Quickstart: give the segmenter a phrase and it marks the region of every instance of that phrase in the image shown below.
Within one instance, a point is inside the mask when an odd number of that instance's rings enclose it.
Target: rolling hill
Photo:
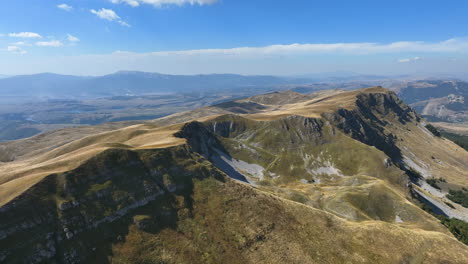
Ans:
[[[70,76],[47,73],[0,78],[0,141],[14,140],[28,137],[60,128],[87,125],[94,125],[111,122],[142,120],[149,120],[183,111],[191,110],[201,107],[279,90],[289,90],[306,94],[321,90],[330,90],[334,89],[349,90],[360,89],[372,86],[385,86],[394,91],[421,115],[432,122],[464,123],[467,119],[467,109],[465,99],[467,91],[465,82],[452,80],[439,80],[420,77],[402,76],[369,76],[350,73],[329,73],[291,77],[259,76],[248,76],[229,74],[195,75],[166,75],[162,74],[130,71],[123,71],[102,76]]]
[[[466,122],[468,121],[468,103],[465,98],[468,96],[468,83],[454,80],[431,80],[427,81],[423,81],[411,82],[404,86],[397,88],[400,97],[414,108],[422,115],[432,121]]]
[[[222,103],[145,122],[108,124],[77,128],[67,128],[16,141],[0,143],[0,261],[11,263],[363,263],[467,263],[468,247],[455,238],[462,239],[433,216],[420,208],[423,204],[447,219],[468,220],[468,209],[450,200],[450,190],[462,191],[468,181],[468,152],[447,139],[435,136],[425,127],[425,121],[393,92],[378,86],[352,91],[331,90],[302,95],[291,91],[278,92]],[[430,182],[439,178],[437,188]]]
[[[248,76],[229,74],[195,75],[168,75],[153,73],[123,71],[102,76],[70,76],[47,73],[0,78],[0,141],[14,140],[28,137],[60,128],[81,125],[93,125],[111,122],[138,120],[149,120],[179,112],[238,98],[280,89],[280,86],[297,82],[302,83],[305,79],[289,78],[282,78],[270,76]]]

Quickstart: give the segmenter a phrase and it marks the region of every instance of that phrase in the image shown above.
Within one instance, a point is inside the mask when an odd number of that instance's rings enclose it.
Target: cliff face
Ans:
[[[397,123],[404,125],[407,123],[416,123],[420,121],[420,117],[408,106],[401,101],[393,92],[383,94],[379,93],[375,94],[361,94],[356,97],[356,109],[352,110],[341,109],[335,113],[329,114],[325,114],[324,117],[341,130],[353,138],[370,146],[374,146],[385,153],[395,161],[400,162],[402,158],[401,150],[395,144],[397,137],[387,130],[385,126],[394,125],[391,123]]]
[[[169,128],[183,145],[164,147],[164,140],[156,149],[146,142],[165,134],[154,128],[130,128],[105,136],[111,139],[123,132],[128,143],[104,142],[115,146],[90,157],[78,167],[61,173],[52,173],[0,208],[0,262],[11,263],[323,263],[407,263],[421,261],[432,263],[467,263],[468,249],[459,242],[434,218],[416,206],[410,192],[412,183],[408,173],[419,161],[412,157],[414,164],[409,162],[410,151],[416,157],[423,157],[413,145],[413,137],[427,141],[416,145],[432,146],[427,142],[438,142],[422,129],[418,115],[394,94],[382,89],[367,89],[362,92],[300,98],[295,93],[282,101],[281,94],[268,95],[266,99],[255,97],[255,111],[278,108],[276,116],[262,111],[263,116],[229,114],[214,116]],[[302,115],[305,110],[323,109],[322,104],[329,107],[319,115]],[[138,136],[143,148],[130,148],[133,138]],[[272,106],[277,100],[298,105]],[[239,104],[223,104],[238,111]],[[440,157],[445,164],[460,166]],[[85,138],[86,142],[93,142],[94,138]],[[336,103],[347,107],[336,107]]]
[[[263,190],[276,193],[281,196],[313,207],[322,209],[353,221],[372,220],[381,220],[393,223],[396,219],[417,225],[421,228],[431,230],[440,230],[440,226],[426,216],[424,212],[413,205],[409,205],[401,196],[408,195],[409,178],[405,173],[386,153],[375,148],[371,144],[375,142],[389,154],[400,153],[392,134],[388,135],[385,127],[392,120],[386,121],[382,115],[390,115],[399,121],[399,113],[404,112],[400,107],[400,102],[391,101],[387,105],[374,113],[366,106],[360,106],[356,111],[340,110],[336,114],[325,115],[327,119],[310,118],[301,116],[290,116],[270,121],[256,121],[233,115],[222,116],[203,123],[197,122],[190,123],[184,126],[178,136],[185,137],[192,150],[202,155],[230,177],[252,184]],[[400,117],[406,120],[400,122],[410,122],[416,117],[409,115]],[[351,138],[346,135],[361,139],[362,143]],[[371,104],[376,98],[370,98]]]
[[[139,219],[133,219],[139,209],[152,206],[155,210],[146,220],[148,228],[163,228],[176,222],[175,216],[179,206],[176,199],[182,199],[188,208],[190,204],[194,179],[202,179],[208,177],[223,179],[223,175],[210,166],[203,166],[203,158],[182,146],[160,150],[134,151],[113,149],[100,154],[74,170],[64,173],[49,176],[1,209],[0,230],[0,259],[7,263],[40,263],[44,262],[71,263],[86,262],[109,253],[111,241],[117,241],[129,231],[125,228],[132,222],[138,223]],[[158,218],[157,222],[153,217]]]

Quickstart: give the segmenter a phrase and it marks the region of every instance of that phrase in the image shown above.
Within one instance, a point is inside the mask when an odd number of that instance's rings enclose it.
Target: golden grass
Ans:
[[[315,261],[322,263],[335,262],[361,263],[365,262],[396,263],[405,261],[406,257],[414,263],[431,262],[448,259],[456,263],[464,263],[468,256],[465,246],[458,242],[429,215],[421,215],[416,206],[408,202],[403,191],[391,186],[389,182],[377,179],[361,171],[352,178],[363,180],[364,184],[353,186],[339,182],[335,185],[308,185],[297,182],[275,186],[279,189],[296,191],[316,201],[317,209],[281,197],[280,193],[265,192],[245,184],[228,179],[226,183],[217,183],[215,188],[209,188],[196,181],[193,197],[196,213],[193,218],[181,219],[178,225],[179,230],[164,229],[158,234],[150,235],[131,228],[125,241],[114,247],[115,258],[125,258],[135,248],[139,250],[144,243],[152,244],[154,239],[172,242],[166,244],[165,252],[171,259],[184,258],[179,252],[184,251],[189,256],[197,256],[196,247],[201,244],[203,250],[225,243],[221,237],[232,238],[234,242],[226,243],[234,256],[243,256],[255,263],[262,262],[279,263],[308,263]],[[71,170],[103,151],[114,148],[120,148],[133,150],[165,148],[185,144],[186,140],[174,136],[187,121],[208,121],[228,112],[214,108],[204,108],[147,123],[120,128],[109,131],[99,130],[95,133],[84,133],[82,137],[73,134],[73,141],[66,135],[58,140],[51,149],[46,146],[54,138],[36,139],[40,149],[33,155],[23,155],[18,160],[0,164],[0,207],[15,198],[48,175]],[[389,124],[388,130],[399,138],[398,144],[406,156],[417,156],[416,162],[427,164],[433,176],[446,178],[451,183],[466,184],[468,175],[468,153],[450,141],[434,137],[415,124]],[[352,110],[356,107],[356,96],[363,93],[388,93],[384,88],[374,87],[355,91],[337,91],[317,93],[313,99],[282,105],[268,105],[259,113],[241,115],[247,118],[264,121],[273,120],[292,115],[320,118],[322,114],[334,112],[341,108]],[[414,221],[397,224],[385,219],[381,221],[371,221],[373,207],[369,200],[387,199],[381,193],[387,193],[393,202],[390,218],[397,213],[404,212],[414,215]],[[258,226],[266,221],[275,221],[275,231],[266,235],[267,239],[257,244],[259,250],[235,250],[238,242],[240,247],[244,238],[255,237]],[[330,203],[344,204],[362,217],[357,219],[340,218],[324,210],[340,215]],[[212,234],[212,241],[201,241],[205,234]],[[189,239],[181,234],[194,233],[201,234]],[[142,240],[132,244],[132,236],[141,236]],[[287,254],[283,256],[276,254],[278,247]],[[236,258],[229,258],[232,264],[238,262]],[[187,245],[182,248],[170,248],[182,244]],[[27,149],[35,149],[32,143]],[[350,180],[351,175],[341,181]],[[65,134],[74,130],[65,130]],[[195,253],[188,252],[193,248]]]
[[[132,225],[123,241],[113,245],[112,261],[116,263],[144,263],[148,261],[182,263],[368,263],[446,263],[466,263],[468,252],[463,244],[455,240],[452,236],[438,232],[427,231],[415,228],[411,229],[398,225],[377,221],[349,222],[324,211],[317,209],[255,189],[249,186],[229,180],[222,184],[209,184],[205,182],[195,182],[193,202],[196,211],[191,218],[179,213],[177,228],[166,228],[155,234],[142,231]]]
[[[437,122],[431,122],[431,124],[438,128],[439,128],[446,131],[458,134],[467,135],[468,135],[468,123],[455,123]]]
[[[71,170],[77,167],[90,158],[106,150],[114,148],[121,148],[133,150],[144,149],[157,149],[170,147],[185,144],[185,139],[174,137],[174,134],[180,130],[184,123],[169,125],[165,127],[159,127],[155,125],[145,124],[133,125],[118,129],[85,136],[48,150],[46,149],[31,157],[26,154],[26,158],[11,162],[0,163],[0,206],[4,205],[22,193],[48,175],[59,173]],[[202,122],[218,117],[220,115],[209,115],[190,120]],[[25,143],[31,143],[28,139]],[[46,142],[50,142],[48,138]]]
[[[402,126],[392,126],[388,129],[400,139],[397,143],[404,155],[410,158],[420,166],[426,168],[431,177],[440,178],[444,178],[449,182],[461,186],[466,186],[468,179],[468,152],[456,144],[449,140],[434,136],[419,124],[407,124],[406,127]]]
[[[133,150],[153,148],[151,149],[164,148],[185,144],[185,139],[173,137],[173,134],[180,130],[181,125],[177,125],[164,128],[155,128],[145,125],[135,125],[113,131],[85,137],[74,141],[57,148],[34,157],[18,161],[0,164],[0,170],[2,174],[0,178],[0,206],[5,204],[10,201],[46,176],[51,174],[65,172],[75,168],[90,158],[108,149],[115,148],[125,148]]]
[[[14,145],[13,151],[17,150],[21,155],[13,162],[0,163],[0,207],[46,176],[55,173],[71,170],[97,154],[110,148],[143,149],[164,148],[184,144],[186,140],[172,136],[187,122],[196,120],[202,122],[212,119],[230,112],[214,107],[206,107],[190,112],[180,113],[148,123],[133,125],[121,128],[117,125],[100,126],[95,129],[87,128],[66,129],[11,143],[7,146]],[[468,176],[468,154],[456,145],[446,140],[433,138],[414,127],[414,133],[408,133],[404,130],[391,132],[404,139],[403,146],[409,149],[425,162],[430,163],[435,175],[440,175],[448,178],[456,184],[465,184]],[[388,90],[378,87],[373,87],[352,91],[344,91],[336,90],[317,93],[310,99],[298,103],[279,105],[266,105],[265,109],[258,113],[241,115],[247,118],[264,121],[273,120],[292,115],[298,115],[307,117],[320,118],[323,113],[336,111],[341,108],[351,110],[355,108],[356,96],[365,93],[388,93]],[[430,156],[434,156],[444,162],[436,165]],[[432,146],[430,151],[426,151],[428,143]],[[33,154],[28,154],[23,149],[29,150]],[[84,135],[79,138],[79,132]]]
[[[363,93],[386,93],[389,91],[380,87],[373,87],[352,91],[345,91],[335,90],[331,92],[318,94],[315,98],[303,102],[291,104],[285,104],[273,109],[268,109],[260,113],[244,115],[245,117],[259,121],[268,121],[275,120],[292,115],[297,115],[312,118],[320,118],[323,113],[331,113],[336,111],[341,108],[351,110],[355,108],[356,98],[357,95]]]

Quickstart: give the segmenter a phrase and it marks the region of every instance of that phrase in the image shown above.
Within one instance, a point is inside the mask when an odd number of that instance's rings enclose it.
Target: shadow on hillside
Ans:
[[[79,205],[62,212],[62,218],[69,222],[69,229],[75,231],[80,230],[79,226],[90,225],[90,219],[93,219],[91,223],[100,223],[95,227],[76,232],[72,239],[63,241],[57,248],[59,262],[66,262],[67,258],[79,259],[85,263],[112,263],[114,248],[125,247],[119,251],[119,256],[128,244],[127,237],[134,239],[134,235],[140,232],[156,234],[165,229],[176,229],[181,216],[185,218],[194,216],[193,208],[194,180],[200,180],[210,177],[222,180],[222,176],[214,172],[203,163],[204,159],[196,154],[190,152],[183,146],[165,149],[133,151],[116,149],[106,151],[93,158],[75,170],[62,175],[62,180],[66,182],[66,189],[58,191],[65,198],[71,195],[73,200],[82,200]]]

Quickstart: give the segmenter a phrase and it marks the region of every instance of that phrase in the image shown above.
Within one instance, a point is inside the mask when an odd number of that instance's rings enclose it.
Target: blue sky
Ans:
[[[468,1],[461,0],[431,1],[413,0],[409,1],[293,0],[114,0],[5,0],[0,9],[0,74],[24,74],[42,72],[54,72],[66,74],[99,75],[121,70],[137,70],[177,74],[224,73],[294,75],[320,72],[349,71],[374,74],[429,73],[467,72],[468,66]]]

